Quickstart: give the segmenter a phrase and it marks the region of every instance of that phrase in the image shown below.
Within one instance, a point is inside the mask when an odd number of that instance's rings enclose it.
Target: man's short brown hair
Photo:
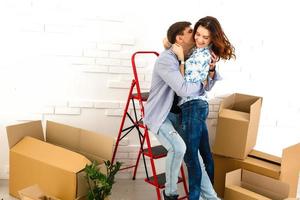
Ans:
[[[186,21],[180,21],[182,22],[177,22],[171,25],[168,30],[167,32],[167,36],[168,40],[171,44],[174,44],[176,41],[176,36],[178,35],[182,35],[184,30],[191,25],[191,23]]]

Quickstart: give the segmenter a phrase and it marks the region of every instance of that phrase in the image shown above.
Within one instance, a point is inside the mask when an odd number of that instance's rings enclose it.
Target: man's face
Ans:
[[[193,37],[193,29],[190,27],[186,27],[184,31],[183,30],[183,35],[181,35],[181,44],[183,47],[184,48],[187,50],[191,49],[195,44]]]

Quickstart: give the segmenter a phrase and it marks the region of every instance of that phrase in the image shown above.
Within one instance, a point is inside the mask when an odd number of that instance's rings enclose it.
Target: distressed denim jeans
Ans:
[[[203,161],[207,174],[211,182],[210,185],[213,183],[214,175],[214,164],[212,155],[210,149],[209,143],[208,132],[206,122],[209,110],[208,109],[208,102],[201,100],[192,100],[185,103],[180,106],[182,113],[182,137],[186,144],[187,148],[184,158],[188,171],[189,177],[189,200],[199,200],[201,193],[202,173],[201,164],[199,160],[198,153],[199,151]],[[202,179],[206,181],[208,180]]]
[[[218,198],[216,193],[211,182],[209,177],[206,171],[205,166],[203,162],[203,160],[199,152],[198,154],[199,160],[202,173],[201,186],[201,195],[200,200],[220,200],[220,198]]]
[[[161,126],[157,134],[155,134],[158,140],[168,151],[166,159],[165,170],[166,177],[165,190],[166,195],[177,195],[177,185],[179,172],[183,159],[186,150],[186,146],[183,140],[177,131],[179,126],[178,115],[173,113],[169,113],[166,119]]]

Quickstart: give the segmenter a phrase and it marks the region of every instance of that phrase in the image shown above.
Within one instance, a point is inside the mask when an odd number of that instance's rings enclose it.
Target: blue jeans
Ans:
[[[209,111],[207,102],[202,100],[192,100],[185,103],[180,106],[182,113],[182,128],[183,130],[182,137],[186,144],[187,148],[184,158],[188,170],[189,178],[189,200],[199,200],[201,192],[202,174],[201,166],[199,160],[198,155],[199,151],[203,160],[207,174],[212,184],[213,183],[214,175],[214,164],[212,155],[210,149],[208,135],[208,130],[206,125],[206,121]]]
[[[199,199],[210,200],[220,200],[217,196],[216,192],[215,191],[208,175],[206,171],[205,166],[203,162],[203,160],[200,154],[198,152],[198,155],[200,163],[202,175],[201,184],[201,198]]]
[[[166,176],[165,191],[166,195],[177,195],[177,185],[179,172],[183,159],[186,150],[186,146],[183,140],[176,130],[179,126],[178,115],[171,113],[169,113],[166,119],[161,126],[157,134],[155,135],[161,144],[167,149],[168,153],[167,152],[165,171]]]

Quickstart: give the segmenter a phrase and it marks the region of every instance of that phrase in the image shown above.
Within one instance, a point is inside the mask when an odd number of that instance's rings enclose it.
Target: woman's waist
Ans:
[[[208,98],[206,94],[206,92],[204,95],[198,96],[181,97],[179,97],[178,107],[179,105],[180,107],[184,104],[188,103],[191,104],[196,103],[193,101],[201,101],[201,103],[208,104]]]

